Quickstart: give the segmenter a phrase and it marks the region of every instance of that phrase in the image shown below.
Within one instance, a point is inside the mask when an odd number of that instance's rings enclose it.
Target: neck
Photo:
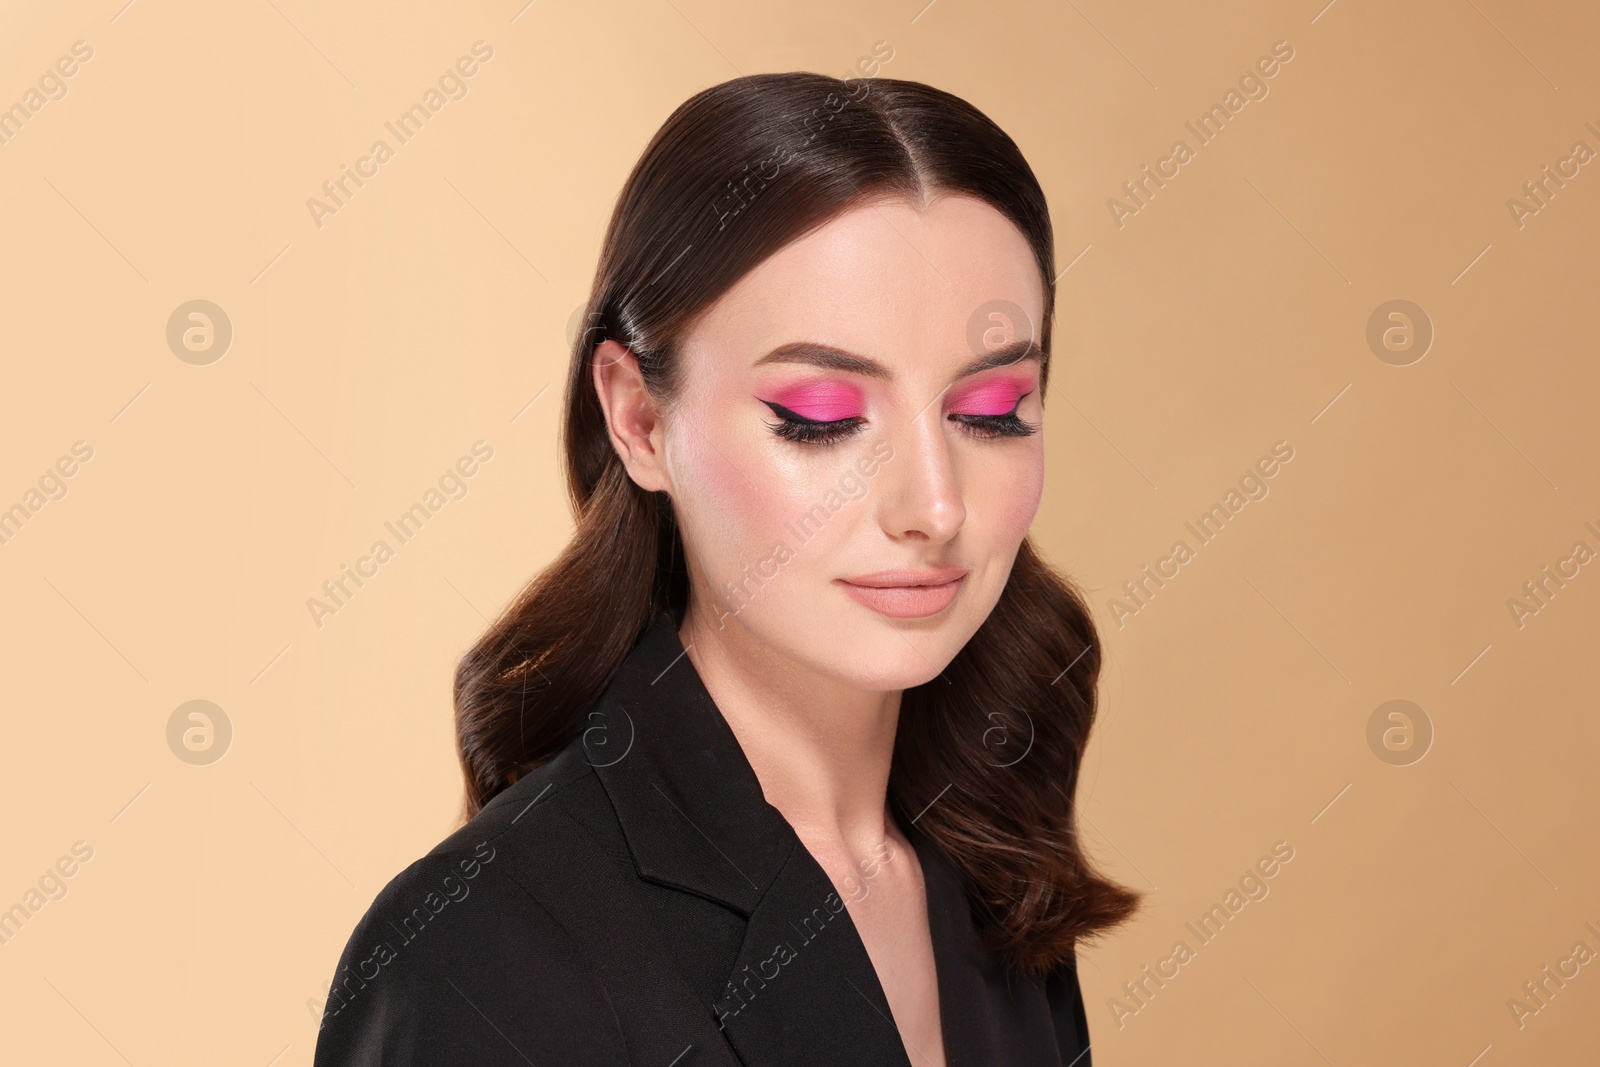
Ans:
[[[752,766],[768,803],[776,807],[814,853],[820,848],[859,857],[870,854],[891,834],[898,836],[887,811],[886,796],[902,691],[865,691],[821,674],[756,638],[735,619],[724,616],[721,627],[692,601],[678,633],[688,656]]]

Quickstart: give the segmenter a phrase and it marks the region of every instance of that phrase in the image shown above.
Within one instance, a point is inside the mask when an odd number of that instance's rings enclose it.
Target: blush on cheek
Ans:
[[[813,382],[797,384],[781,390],[771,397],[772,401],[805,418],[820,421],[834,421],[860,415],[864,407],[861,391],[855,387],[833,382]]]
[[[955,413],[978,415],[1003,415],[1012,411],[1022,396],[1030,390],[1031,379],[1020,376],[994,378],[961,392],[952,403],[952,409]]]
[[[709,437],[702,433],[694,435],[691,469],[679,471],[690,494],[681,504],[680,522],[692,526],[707,540],[695,547],[718,580],[738,580],[743,567],[770,555],[775,542],[792,540],[785,533],[788,521],[804,510],[792,485],[793,474],[772,463],[768,443],[754,435]]]
[[[1009,540],[1020,541],[1027,533],[1036,517],[1042,497],[1043,479],[1042,454],[1038,460],[1030,463],[1025,470],[1018,470],[1012,477],[1005,479],[998,490],[999,495],[995,502],[994,513],[1004,535]]]

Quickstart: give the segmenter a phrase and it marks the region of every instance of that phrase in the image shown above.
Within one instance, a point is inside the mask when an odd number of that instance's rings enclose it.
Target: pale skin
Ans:
[[[692,588],[680,635],[692,663],[736,736],[764,791],[839,890],[873,964],[912,1064],[945,1067],[938,983],[919,859],[886,805],[887,788],[903,690],[935,679],[993,610],[1041,499],[1044,463],[1040,360],[1033,354],[969,374],[963,372],[1001,343],[1037,339],[1045,287],[1023,235],[993,207],[967,196],[934,195],[926,202],[887,198],[859,205],[769,257],[700,316],[682,345],[686,386],[671,407],[649,396],[633,354],[613,339],[597,346],[592,374],[616,450],[639,487],[670,494],[679,521]],[[896,568],[964,568],[952,602],[924,618],[892,617],[855,600],[838,581]],[[878,373],[761,358],[791,342],[811,342],[871,360]],[[822,443],[782,438],[774,403],[813,422],[852,422],[850,434]],[[957,417],[1001,415],[1032,432],[996,432]],[[1023,322],[986,314],[999,300],[1023,311]]]

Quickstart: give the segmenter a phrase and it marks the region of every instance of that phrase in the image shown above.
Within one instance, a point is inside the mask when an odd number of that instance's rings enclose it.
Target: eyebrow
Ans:
[[[756,361],[755,366],[773,363],[795,363],[858,374],[891,382],[895,376],[888,367],[872,359],[831,346],[814,342],[800,341],[779,346]],[[1033,360],[1043,363],[1044,353],[1035,340],[1027,339],[1006,344],[966,364],[955,376],[959,379],[987,370]]]

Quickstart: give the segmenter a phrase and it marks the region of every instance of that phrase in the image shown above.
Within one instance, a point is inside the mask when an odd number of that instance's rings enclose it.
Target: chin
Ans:
[[[854,688],[869,692],[893,692],[917,687],[937,677],[949,661],[943,657],[924,658],[901,644],[898,650],[883,645],[881,658],[871,655],[872,650],[857,645],[851,650],[854,658],[837,664],[832,672],[842,681]]]
[[[918,625],[908,627],[905,620],[874,618],[849,626],[834,626],[821,636],[815,647],[836,650],[828,659],[835,665],[832,672],[856,688],[872,691],[892,691],[917,687],[938,677],[964,645],[970,634],[964,629],[957,632],[957,620],[948,618],[911,620]]]

